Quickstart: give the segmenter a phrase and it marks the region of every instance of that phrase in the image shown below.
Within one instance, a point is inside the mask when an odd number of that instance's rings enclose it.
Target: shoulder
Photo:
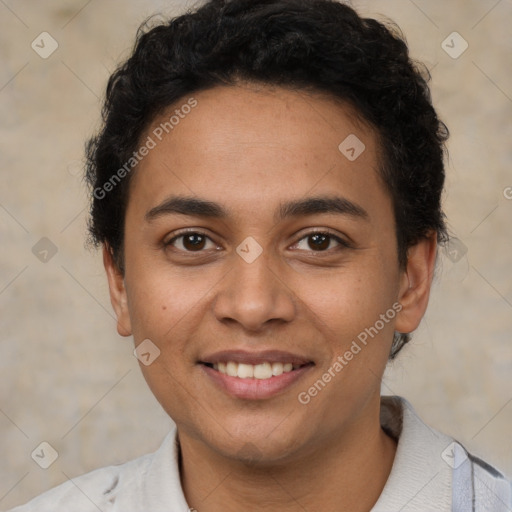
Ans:
[[[146,466],[150,463],[153,454],[146,454],[123,464],[104,467],[100,468],[74,478],[69,479],[61,484],[37,496],[23,505],[16,507],[7,512],[53,512],[60,511],[85,512],[107,512],[112,510],[116,495],[120,488],[130,484],[138,474],[145,471]]]
[[[404,488],[410,490],[411,496],[406,496],[409,505],[415,501],[422,506],[435,504],[438,510],[444,510],[451,506],[454,511],[495,512],[510,512],[512,505],[512,481],[494,466],[469,452],[461,442],[431,427],[422,420],[408,401],[400,396],[383,396],[382,400],[381,421],[383,426],[398,442],[397,453],[389,481],[393,494],[399,492],[407,494]]]
[[[179,443],[176,426],[174,424],[155,452],[146,454],[123,464],[100,468],[67,481],[45,492],[23,505],[10,510],[9,512],[99,512],[132,512],[168,510],[179,511],[189,510],[181,485],[179,471]]]
[[[509,512],[512,507],[512,480],[506,476],[497,468],[466,450],[460,442],[455,441],[453,452],[459,455],[454,457],[453,478],[453,497],[455,510],[470,510],[490,512]]]

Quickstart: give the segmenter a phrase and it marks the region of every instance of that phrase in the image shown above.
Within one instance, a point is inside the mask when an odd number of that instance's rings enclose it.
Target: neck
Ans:
[[[383,431],[374,415],[372,423],[364,426],[359,423],[346,431],[328,436],[320,443],[312,443],[311,449],[305,449],[283,462],[270,464],[259,461],[249,464],[222,456],[205,446],[201,441],[179,434],[181,449],[180,471],[184,493],[190,506],[198,512],[224,512],[234,510],[243,510],[249,512],[265,510],[279,510],[285,512],[303,512],[307,510],[369,512],[378,499],[390,474],[396,450],[396,442]]]

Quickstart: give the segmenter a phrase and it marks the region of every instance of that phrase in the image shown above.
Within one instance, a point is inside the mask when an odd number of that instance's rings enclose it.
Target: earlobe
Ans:
[[[434,272],[437,249],[437,233],[433,232],[427,237],[422,239],[415,245],[409,248],[408,253],[407,267],[402,273],[398,300],[403,307],[397,316],[395,328],[398,332],[405,333],[409,333],[413,331],[417,328],[427,309],[432,281]]]
[[[116,314],[117,318],[117,330],[120,336],[130,336],[132,332],[127,302],[126,290],[123,275],[114,262],[113,256],[111,250],[107,244],[103,245],[103,261],[108,280],[111,303]]]

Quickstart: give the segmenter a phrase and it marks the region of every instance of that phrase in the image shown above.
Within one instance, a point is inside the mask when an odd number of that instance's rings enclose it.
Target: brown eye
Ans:
[[[297,248],[314,252],[329,252],[338,250],[351,247],[349,243],[345,241],[341,238],[331,233],[317,231],[319,232],[312,232],[303,237],[296,245]],[[334,240],[335,244],[334,247],[330,248],[331,244]],[[302,241],[307,241],[306,244]]]
[[[320,233],[316,234],[308,235],[308,245],[311,249],[316,250],[324,250],[328,248],[330,243],[330,235]]]
[[[191,251],[199,250],[204,248],[205,242],[205,238],[202,234],[192,233],[183,236],[183,246],[188,250],[193,250]]]
[[[197,232],[187,232],[176,236],[164,244],[166,246],[172,246],[178,250],[186,252],[200,252],[204,249],[206,245],[208,240],[211,242],[208,236],[203,233]]]

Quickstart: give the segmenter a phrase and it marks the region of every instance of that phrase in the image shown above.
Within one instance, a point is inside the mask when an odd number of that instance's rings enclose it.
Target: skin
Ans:
[[[270,87],[242,85],[210,89],[193,95],[199,103],[141,162],[132,178],[126,215],[124,276],[117,269],[106,245],[103,251],[112,304],[118,319],[118,333],[133,337],[136,345],[149,338],[162,352],[149,366],[140,364],[144,377],[158,401],[177,425],[181,451],[180,470],[183,489],[189,505],[201,512],[245,510],[315,511],[369,511],[377,501],[391,470],[397,443],[379,427],[380,383],[387,362],[394,330],[407,333],[416,329],[427,307],[436,254],[436,238],[433,234],[409,249],[407,268],[399,269],[392,202],[377,172],[379,157],[376,134],[349,106],[325,96]],[[304,356],[315,363],[300,379],[279,394],[264,400],[236,399],[215,386],[198,362],[207,354],[224,349],[264,350],[280,349]],[[324,374],[365,328],[370,327],[398,300],[403,309],[305,406],[296,399]],[[276,220],[274,216],[280,203],[309,196],[342,196],[367,211],[367,218],[331,213],[319,213]],[[185,195],[217,202],[230,212],[224,219],[215,219],[172,213],[145,220],[146,213],[172,195]],[[349,134],[355,134],[367,147],[355,161],[349,161],[337,148]],[[235,250],[250,235],[263,248],[260,257],[248,264]],[[193,228],[208,235],[199,251],[183,237],[164,247],[182,228]],[[346,248],[330,238],[320,251],[308,235],[327,230],[352,244]],[[176,104],[155,121],[141,139],[172,114]]]

